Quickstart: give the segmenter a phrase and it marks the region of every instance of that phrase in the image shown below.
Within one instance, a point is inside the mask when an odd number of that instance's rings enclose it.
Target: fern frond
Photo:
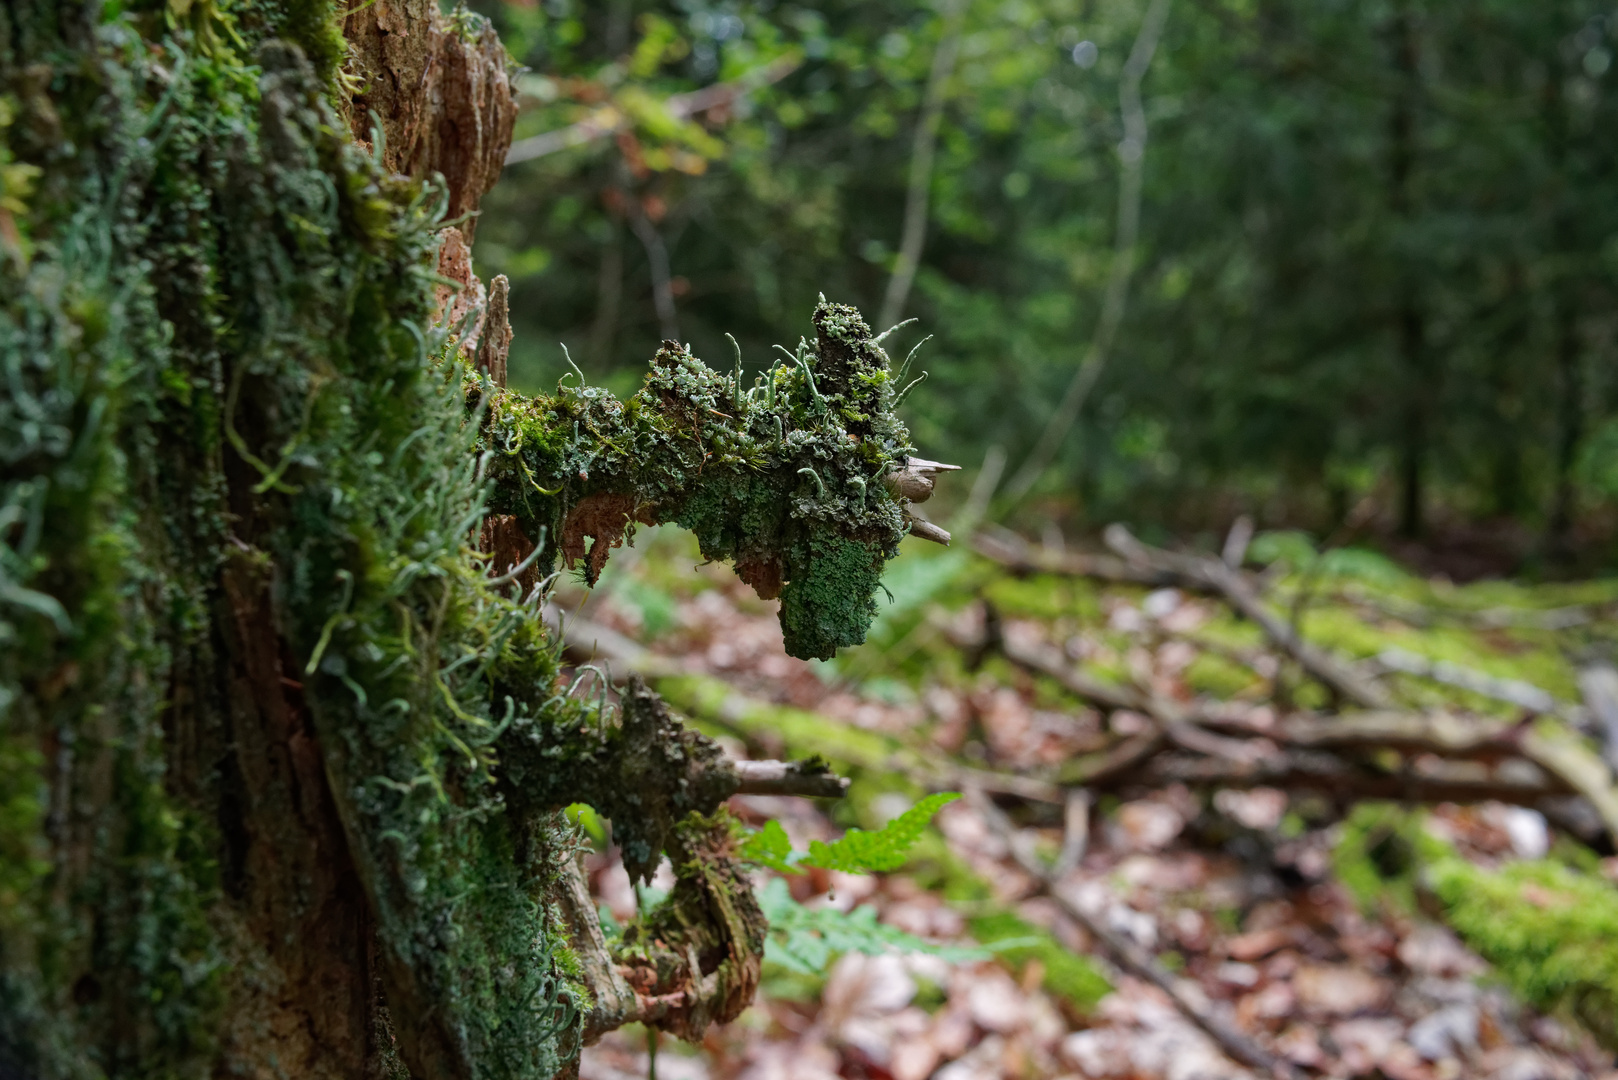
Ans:
[[[904,863],[907,853],[920,837],[925,826],[943,806],[961,797],[959,793],[945,792],[928,796],[875,833],[851,827],[842,838],[833,842],[811,841],[809,855],[800,862],[804,866],[854,873],[887,872],[899,869]]]
[[[852,873],[890,872],[902,867],[909,850],[918,840],[929,821],[945,805],[959,798],[959,793],[946,792],[930,795],[877,831],[871,832],[851,827],[842,838],[833,842],[811,841],[808,853],[794,853],[784,829],[776,820],[768,821],[761,830],[749,836],[740,846],[741,858],[781,873],[801,873],[808,867]]]
[[[739,846],[740,858],[781,873],[801,873],[791,862],[792,853],[790,840],[779,822],[773,819],[766,822],[761,830],[751,835]]]
[[[988,949],[934,944],[877,921],[876,908],[861,905],[846,913],[832,908],[807,908],[794,901],[784,879],[772,878],[759,892],[759,904],[770,925],[764,958],[800,974],[822,974],[835,956],[851,951],[871,955],[896,952],[930,954],[955,963],[980,960],[990,956]]]

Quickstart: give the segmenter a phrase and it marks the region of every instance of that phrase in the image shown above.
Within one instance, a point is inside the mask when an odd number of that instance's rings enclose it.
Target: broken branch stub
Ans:
[[[884,481],[890,492],[905,502],[904,516],[909,526],[910,535],[946,546],[951,542],[950,534],[912,509],[910,505],[926,501],[933,493],[937,475],[943,472],[960,471],[960,466],[944,464],[909,455],[903,464],[887,474]]]
[[[840,797],[849,785],[817,757],[798,762],[729,760],[711,739],[687,728],[638,675],[631,675],[621,689],[619,723],[611,724],[605,714],[582,708],[543,723],[517,724],[500,741],[508,799],[521,815],[537,819],[574,803],[586,803],[607,819],[631,880],[647,881],[666,852],[675,871],[675,885],[666,899],[639,917],[610,948],[604,936],[575,858],[566,855],[557,863],[558,905],[592,1001],[582,1027],[586,1043],[628,1022],[639,1022],[695,1041],[711,1024],[728,1022],[750,1003],[757,986],[767,925],[753,894],[749,871],[735,855],[736,830],[723,805],[727,798],[742,793]]]
[[[765,761],[736,761],[732,763],[738,775],[738,794],[781,795],[827,798],[838,798],[845,795],[851,781],[833,773],[825,762],[818,759],[797,762]]]

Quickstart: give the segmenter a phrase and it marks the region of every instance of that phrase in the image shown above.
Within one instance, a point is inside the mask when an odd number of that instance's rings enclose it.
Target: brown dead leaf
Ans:
[[[1119,810],[1117,820],[1127,845],[1138,851],[1157,851],[1165,847],[1177,837],[1184,827],[1185,821],[1176,809],[1156,800],[1139,800],[1122,805]]]
[[[1348,1016],[1376,1008],[1388,999],[1391,987],[1388,982],[1358,968],[1345,965],[1322,965],[1306,964],[1300,966],[1292,981],[1300,1006],[1308,1012],[1325,1015]]]
[[[1231,939],[1226,943],[1225,952],[1231,959],[1247,963],[1261,959],[1292,943],[1295,934],[1291,927],[1277,927],[1243,934]]]
[[[996,968],[985,971],[974,980],[968,992],[967,1001],[972,1018],[977,1025],[987,1031],[1009,1034],[1023,1028],[1029,1019],[1025,993],[1004,972]]]
[[[1480,974],[1487,966],[1468,950],[1449,929],[1435,925],[1425,924],[1416,928],[1398,944],[1397,953],[1399,960],[1413,971],[1424,974],[1442,976],[1460,976]]]

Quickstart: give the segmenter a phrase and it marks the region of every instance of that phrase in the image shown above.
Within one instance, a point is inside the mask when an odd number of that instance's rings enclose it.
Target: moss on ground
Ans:
[[[1368,804],[1358,808],[1344,824],[1334,857],[1340,878],[1369,910],[1386,903],[1410,916],[1424,910],[1440,915],[1522,1000],[1536,1008],[1578,1022],[1609,1048],[1618,1046],[1618,891],[1601,876],[1556,858],[1513,861],[1489,870],[1470,862],[1423,827],[1425,815],[1386,804]]]

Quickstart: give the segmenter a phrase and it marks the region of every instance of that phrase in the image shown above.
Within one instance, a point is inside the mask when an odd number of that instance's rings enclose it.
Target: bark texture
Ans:
[[[357,7],[343,19],[343,32],[351,46],[343,75],[358,89],[347,109],[355,140],[377,150],[387,168],[419,179],[440,175],[448,187],[447,219],[459,225],[469,243],[473,238],[479,202],[499,177],[510,142],[516,111],[510,80],[508,55],[491,25],[463,12],[446,18],[435,0],[381,0]]]

